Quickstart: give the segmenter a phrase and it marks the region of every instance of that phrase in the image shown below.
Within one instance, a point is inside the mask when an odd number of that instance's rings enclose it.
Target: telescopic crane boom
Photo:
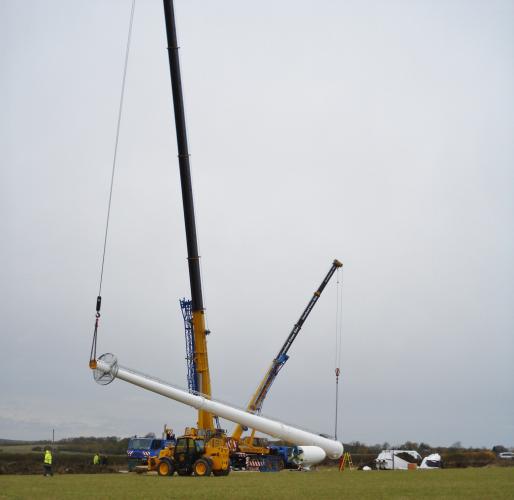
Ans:
[[[279,372],[289,358],[287,353],[324,289],[337,269],[342,267],[342,263],[335,258],[329,271],[318,288],[314,293],[308,304],[277,355],[274,359],[267,372],[251,399],[247,407],[247,412],[260,414],[265,397]],[[232,438],[239,441],[244,430],[242,425],[238,424],[232,434]]]
[[[206,331],[199,259],[192,188],[184,107],[178,49],[173,2],[173,0],[163,0],[168,46],[168,52],[172,89],[180,174],[186,234],[190,283],[192,303],[192,315],[194,342],[194,356],[198,381],[199,391],[208,398],[211,396],[211,386],[207,352]],[[198,429],[214,430],[213,414],[199,408],[198,413]]]

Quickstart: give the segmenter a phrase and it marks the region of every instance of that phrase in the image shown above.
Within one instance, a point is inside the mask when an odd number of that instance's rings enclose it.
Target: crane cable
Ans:
[[[339,381],[342,350],[342,275],[342,271],[337,268],[336,281],[336,310],[335,343],[335,351],[334,368],[336,380],[335,389],[335,429],[334,436],[337,441],[338,423],[339,391]]]
[[[105,228],[103,248],[99,284],[99,289],[96,304],[96,309],[94,330],[89,363],[90,368],[96,368],[96,356],[97,338],[99,323],[102,298],[101,295],[105,260],[107,243],[111,208],[112,197],[117,156],[121,121],[124,98],[127,71],[130,48],[135,7],[136,0],[132,0],[130,19],[126,46],[124,66],[119,105],[113,158],[111,175],[110,188]]]

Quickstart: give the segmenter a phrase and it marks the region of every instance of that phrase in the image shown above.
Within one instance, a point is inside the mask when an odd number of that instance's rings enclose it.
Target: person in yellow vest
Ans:
[[[100,465],[100,456],[97,452],[94,456],[93,460],[93,464],[96,465]]]
[[[45,449],[44,462],[44,476],[49,476],[47,475],[53,476],[52,467],[52,454],[50,448]]]

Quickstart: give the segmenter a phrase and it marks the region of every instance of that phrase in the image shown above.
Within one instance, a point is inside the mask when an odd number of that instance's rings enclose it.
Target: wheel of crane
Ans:
[[[168,458],[162,458],[159,463],[157,469],[159,475],[162,476],[172,476],[175,470],[173,462]]]
[[[193,466],[193,470],[195,475],[200,477],[204,476],[208,476],[210,475],[212,471],[212,467],[210,461],[204,458],[200,458],[195,462]]]
[[[223,470],[224,469],[218,470],[213,470],[213,475],[217,477],[228,476],[230,472],[230,465],[227,469]]]

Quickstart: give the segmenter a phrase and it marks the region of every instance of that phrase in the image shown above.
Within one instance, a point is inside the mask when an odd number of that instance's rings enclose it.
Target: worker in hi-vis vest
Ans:
[[[96,465],[100,465],[100,456],[97,452],[94,456],[93,460],[93,464]]]
[[[47,448],[45,452],[44,459],[44,476],[48,475],[53,476],[52,467],[52,454],[49,448]]]

